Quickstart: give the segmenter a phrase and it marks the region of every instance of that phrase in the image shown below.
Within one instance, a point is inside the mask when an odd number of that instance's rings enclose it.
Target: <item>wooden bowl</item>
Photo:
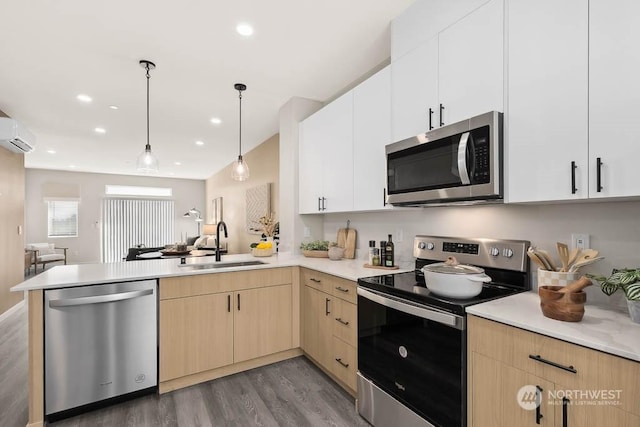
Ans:
[[[537,289],[540,297],[540,305],[544,316],[550,318],[561,321],[576,322],[581,321],[584,315],[584,305],[586,301],[586,293],[583,291],[572,293],[562,293],[557,290],[564,288],[561,286],[542,286]]]

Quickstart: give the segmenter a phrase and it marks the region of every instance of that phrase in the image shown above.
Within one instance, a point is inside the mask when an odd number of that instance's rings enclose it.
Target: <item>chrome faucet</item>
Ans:
[[[219,221],[217,225],[216,234],[216,244],[215,261],[221,261],[220,246],[220,229],[221,225],[223,227],[224,235],[225,238],[228,238],[227,226],[226,225],[223,221]]]

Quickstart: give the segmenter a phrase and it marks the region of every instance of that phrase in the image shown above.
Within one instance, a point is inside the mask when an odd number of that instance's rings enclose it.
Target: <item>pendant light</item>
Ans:
[[[237,181],[244,181],[248,179],[250,174],[249,169],[247,163],[243,159],[241,146],[242,110],[242,91],[246,90],[247,86],[241,83],[235,83],[234,88],[239,92],[239,152],[238,159],[233,163],[232,172],[232,178]]]
[[[155,155],[151,152],[151,148],[149,140],[149,90],[150,70],[155,69],[156,65],[152,62],[147,60],[140,60],[139,63],[146,71],[147,87],[146,110],[147,108],[147,142],[144,151],[138,156],[137,163],[137,170],[146,173],[153,173],[158,172],[159,166],[158,160]]]

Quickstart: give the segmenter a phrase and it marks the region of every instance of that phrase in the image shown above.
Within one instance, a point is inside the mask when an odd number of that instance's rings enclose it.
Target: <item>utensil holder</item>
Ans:
[[[552,271],[544,270],[539,268],[537,271],[537,277],[538,289],[542,286],[565,286],[579,279],[583,274],[579,272],[566,272]]]

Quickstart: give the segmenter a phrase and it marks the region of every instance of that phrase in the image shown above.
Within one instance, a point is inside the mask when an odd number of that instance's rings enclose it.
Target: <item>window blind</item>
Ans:
[[[78,201],[67,201],[53,200],[48,202],[48,238],[59,237],[77,237],[78,233]]]
[[[141,245],[148,247],[160,247],[173,242],[175,234],[174,230],[175,216],[174,201],[165,200],[121,199],[107,198],[103,200],[102,225],[102,262],[120,262],[126,255],[129,248]]]

